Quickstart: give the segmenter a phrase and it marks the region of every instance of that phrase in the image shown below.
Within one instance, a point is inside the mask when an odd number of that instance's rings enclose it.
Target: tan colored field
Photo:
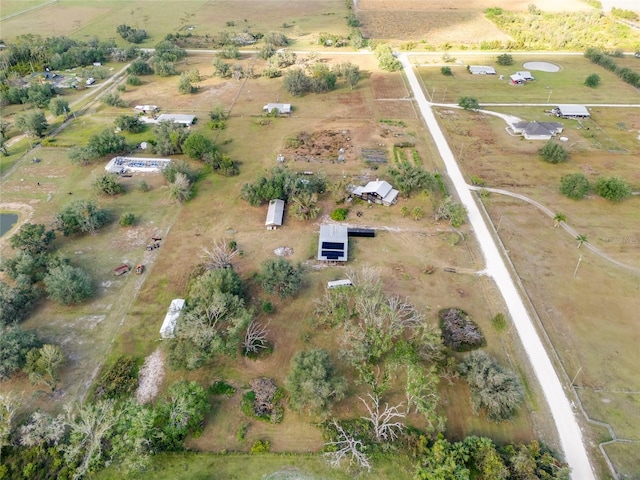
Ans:
[[[491,22],[484,18],[483,11],[487,8],[496,6],[495,2],[487,0],[463,1],[452,2],[440,0],[357,0],[356,12],[362,24],[362,30],[371,38],[405,41],[422,41],[433,46],[439,46],[447,44],[477,45],[483,41],[505,41],[511,38],[502,32]],[[544,0],[535,4],[543,11],[573,11],[591,9],[586,4],[577,0],[571,0],[564,2],[556,2],[552,0]],[[512,0],[505,2],[499,2],[502,9],[514,11],[525,11],[531,2],[520,0]]]
[[[591,418],[610,423],[619,438],[634,439],[640,426],[637,415],[639,383],[637,373],[637,345],[640,340],[636,323],[640,300],[638,275],[616,266],[587,250],[576,248],[577,242],[563,230],[553,228],[553,221],[534,207],[519,200],[491,194],[484,202],[542,322],[570,379],[575,378],[577,392]],[[528,195],[556,212],[564,212],[570,225],[587,236],[589,242],[617,260],[640,270],[639,197],[633,197],[617,205],[595,196],[579,201],[569,200],[558,192],[559,178],[567,173],[582,172],[593,182],[600,175],[619,175],[635,186],[640,185],[640,177],[635,160],[640,152],[637,136],[638,112],[622,110],[594,109],[593,121],[598,125],[598,135],[624,137],[628,151],[615,153],[604,150],[600,141],[583,137],[587,132],[573,121],[564,121],[571,157],[566,164],[550,165],[539,160],[536,153],[541,144],[511,137],[504,130],[504,121],[495,117],[439,110],[441,121],[468,177],[475,175],[483,179],[488,187],[497,187]],[[616,444],[607,448],[619,470],[634,479],[640,472],[637,468],[640,462],[637,449],[633,452]],[[588,435],[596,444],[606,439],[606,431],[594,426]],[[528,118],[528,110],[501,109]],[[627,129],[621,129],[615,124],[623,124]]]
[[[99,0],[81,3],[73,0],[62,0],[29,12],[12,17],[2,23],[3,39],[10,40],[26,32],[37,33],[44,37],[63,35],[85,40],[97,37],[102,39],[111,38],[122,44],[126,43],[116,34],[116,27],[124,23],[133,27],[147,30],[149,37],[142,46],[152,46],[163,40],[167,33],[192,33],[202,35],[214,35],[223,30],[239,32],[248,29],[255,33],[265,33],[276,30],[283,31],[292,39],[299,38],[307,45],[312,33],[329,32],[336,34],[347,34],[348,30],[343,19],[346,15],[346,6],[342,0],[303,1],[289,2],[282,0],[259,1],[255,0],[227,0],[212,2],[204,0],[177,1],[167,0],[152,2],[141,0],[118,2]]]

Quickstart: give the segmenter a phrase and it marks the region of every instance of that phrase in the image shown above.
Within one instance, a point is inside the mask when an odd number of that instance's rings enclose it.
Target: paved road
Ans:
[[[469,221],[475,233],[482,251],[486,265],[485,273],[493,278],[503,297],[509,312],[548,404],[555,423],[566,460],[572,470],[571,478],[575,480],[595,480],[595,476],[591,467],[578,421],[558,376],[538,334],[516,286],[481,213],[434,115],[430,104],[424,95],[412,66],[406,54],[400,54],[400,58],[409,84],[419,108],[446,166],[447,172],[461,201],[468,210]]]

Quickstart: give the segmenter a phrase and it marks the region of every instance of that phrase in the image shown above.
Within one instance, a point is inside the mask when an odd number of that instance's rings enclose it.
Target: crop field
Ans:
[[[487,8],[496,6],[495,2],[488,0],[481,0],[453,3],[441,0],[358,0],[356,10],[358,17],[362,23],[362,28],[368,37],[388,40],[421,42],[437,47],[448,44],[476,45],[484,41],[506,41],[511,38],[484,17],[483,11]],[[573,11],[591,9],[586,4],[577,0],[572,0],[560,3],[548,0],[535,3],[537,7],[545,11]],[[512,11],[526,11],[530,1],[513,0],[499,3],[502,9]]]
[[[163,40],[168,33],[175,33],[213,36],[223,30],[240,32],[246,29],[255,33],[265,33],[276,30],[284,32],[294,40],[299,39],[302,45],[307,45],[313,41],[312,33],[327,32],[335,34],[347,34],[348,30],[344,21],[347,11],[343,0],[304,1],[288,2],[281,0],[258,1],[254,0],[225,0],[221,1],[197,0],[183,1],[163,0],[156,2],[140,0],[121,1],[100,0],[79,2],[75,0],[62,0],[21,15],[15,15],[2,23],[3,37],[7,42],[26,32],[38,33],[44,37],[64,35],[81,40],[95,38],[112,38],[122,45],[126,43],[116,34],[116,26],[123,24],[145,29],[150,37],[140,46],[152,46]],[[30,2],[7,1],[9,12],[19,12],[23,3],[27,9]],[[5,7],[3,2],[3,18]]]
[[[510,66],[495,65],[496,55],[478,55],[450,54],[447,59],[450,63],[445,64],[441,55],[416,55],[415,62],[420,66],[418,70],[430,98],[439,103],[456,103],[461,96],[470,96],[475,98],[481,103],[536,103],[541,104],[590,103],[637,103],[640,99],[640,94],[630,85],[622,81],[614,74],[592,63],[580,55],[567,55],[555,56],[551,55],[537,56],[529,54],[513,54],[514,64]],[[523,85],[511,85],[509,76],[520,70],[528,70],[522,65],[533,61],[544,61],[560,66],[560,71],[554,73],[539,71],[530,71],[536,79]],[[496,75],[472,75],[467,70],[467,65],[491,65],[496,69]],[[584,85],[585,77],[595,72],[601,77],[601,84],[596,88],[590,88]],[[450,66],[453,76],[443,76],[439,69],[445,65]],[[640,68],[640,62],[635,61],[636,67]]]
[[[497,187],[529,196],[552,210],[566,214],[568,224],[587,237],[591,244],[631,269],[621,268],[583,248],[577,249],[575,239],[564,230],[553,228],[553,221],[534,207],[520,200],[491,193],[482,199],[505,246],[566,371],[591,418],[609,423],[619,438],[635,439],[640,425],[637,418],[639,384],[634,359],[638,336],[634,324],[639,306],[638,273],[640,269],[640,239],[638,235],[638,197],[633,197],[619,204],[613,204],[594,195],[579,201],[567,199],[558,192],[560,176],[581,171],[593,183],[599,175],[619,175],[637,189],[640,179],[635,160],[640,153],[638,134],[640,113],[636,110],[593,108],[593,119],[585,123],[563,120],[570,153],[570,161],[556,166],[538,160],[537,150],[543,142],[525,141],[505,133],[503,120],[495,117],[441,109],[439,115],[466,175],[479,177],[487,187]],[[605,447],[618,468],[632,479],[638,475],[639,452],[620,443]],[[503,107],[499,111],[529,119],[534,117],[532,110]],[[590,436],[597,443],[608,439],[605,430],[594,427]],[[606,137],[619,146],[618,151],[612,152],[601,146]],[[601,140],[591,135],[594,130]]]

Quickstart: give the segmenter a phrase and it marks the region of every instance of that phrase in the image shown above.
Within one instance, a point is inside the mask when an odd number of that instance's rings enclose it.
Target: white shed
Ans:
[[[280,199],[274,199],[269,202],[269,205],[266,219],[265,224],[268,230],[274,230],[278,227],[282,225],[284,212],[285,202]]]
[[[160,330],[160,334],[163,339],[175,338],[174,332],[177,321],[181,311],[184,307],[185,301],[184,299],[174,299],[171,303],[164,320]]]

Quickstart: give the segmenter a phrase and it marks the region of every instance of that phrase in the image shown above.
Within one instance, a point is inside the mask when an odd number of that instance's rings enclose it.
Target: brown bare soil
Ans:
[[[439,46],[447,43],[469,45],[475,45],[481,42],[494,40],[505,41],[511,38],[502,32],[491,22],[484,17],[483,11],[487,8],[496,6],[494,1],[486,0],[453,3],[442,0],[357,0],[357,15],[362,24],[362,29],[369,37],[374,38],[405,41],[424,41],[429,44]],[[589,6],[577,0],[571,0],[567,2],[555,2],[551,0],[542,0],[535,5],[543,11],[561,11],[588,10]],[[500,7],[505,10],[526,11],[530,1],[512,0],[500,3]]]

